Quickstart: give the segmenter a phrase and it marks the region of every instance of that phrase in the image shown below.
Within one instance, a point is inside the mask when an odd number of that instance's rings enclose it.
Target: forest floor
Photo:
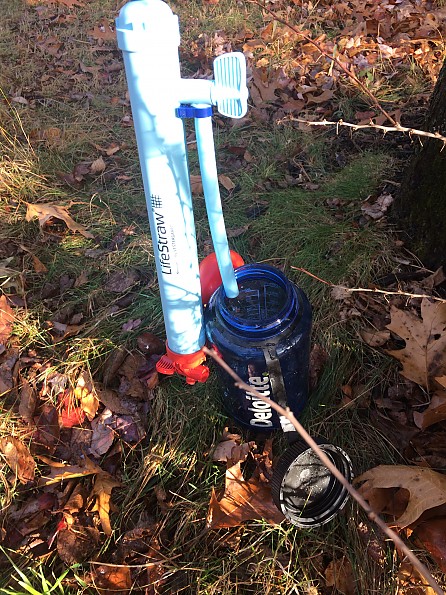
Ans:
[[[349,595],[371,593],[430,594],[434,591],[352,501],[330,523],[311,530],[298,528],[279,518],[268,491],[272,471],[285,447],[281,436],[252,436],[226,417],[214,365],[208,382],[187,387],[182,377],[159,377],[154,366],[164,346],[164,326],[122,56],[117,47],[114,21],[123,3],[113,0],[12,0],[5,9],[0,27],[0,197],[0,594],[163,593]],[[379,126],[422,129],[430,95],[445,56],[444,29],[446,10],[440,3],[417,0],[288,2],[273,0],[261,5],[241,0],[194,0],[170,3],[180,19],[182,75],[189,78],[212,78],[212,60],[226,51],[241,51],[246,55],[249,93],[248,114],[239,121],[214,115],[219,180],[230,245],[248,262],[269,262],[306,291],[313,307],[310,401],[301,421],[312,435],[323,436],[349,454],[364,497],[399,533],[444,587],[446,506],[446,312],[444,272],[428,270],[407,247],[409,239],[392,218],[392,206],[405,165],[422,141],[422,136],[380,131]],[[194,131],[185,124],[200,259],[213,251],[204,206]],[[245,475],[234,489],[233,470]],[[326,119],[338,125],[312,126]],[[348,129],[340,121],[367,127]]]

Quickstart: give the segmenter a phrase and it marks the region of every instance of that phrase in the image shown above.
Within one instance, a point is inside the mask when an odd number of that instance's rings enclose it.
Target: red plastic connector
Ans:
[[[196,352],[191,354],[178,354],[170,350],[166,344],[166,354],[159,359],[156,365],[156,369],[160,374],[171,375],[176,373],[185,376],[187,384],[192,385],[198,382],[205,382],[209,376],[209,368],[201,364],[206,360],[206,356],[202,350]]]
[[[199,266],[199,273],[200,277],[202,301],[205,306],[214,292],[222,283],[222,280],[219,269],[215,252],[211,253],[202,260]],[[234,268],[237,268],[245,264],[243,258],[236,252],[230,249],[230,256]]]

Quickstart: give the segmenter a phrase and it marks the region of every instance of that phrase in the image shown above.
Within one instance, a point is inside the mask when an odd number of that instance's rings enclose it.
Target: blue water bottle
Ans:
[[[297,417],[301,413],[308,400],[309,359],[311,326],[311,306],[303,291],[287,279],[280,270],[265,264],[247,264],[235,270],[239,290],[238,298],[228,299],[222,286],[215,291],[209,302],[206,313],[206,326],[207,338],[217,349],[228,364],[247,384],[284,407],[289,407]],[[233,380],[224,370],[219,370],[226,410],[237,422],[253,430],[269,431],[279,429],[288,432],[295,431],[287,419],[281,417],[266,403],[249,392],[235,387]]]

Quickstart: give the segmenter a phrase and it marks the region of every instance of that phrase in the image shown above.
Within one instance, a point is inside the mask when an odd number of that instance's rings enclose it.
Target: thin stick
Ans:
[[[370,129],[370,128],[384,131],[384,133],[391,132],[398,132],[407,133],[411,136],[420,136],[432,138],[440,140],[443,142],[442,150],[446,144],[446,137],[437,132],[434,133],[402,126],[402,125],[395,121],[394,126],[376,125],[371,119],[369,124],[355,124],[342,121],[344,120],[334,121],[329,121],[325,120],[319,121],[310,121],[290,115],[279,121],[279,123],[286,121],[295,121],[310,126],[342,126],[351,128],[355,131],[361,129]]]
[[[243,381],[229,365],[213,350],[203,347],[204,353],[211,357],[234,379],[234,383],[236,387],[251,393],[261,400],[265,402],[282,416],[289,420],[296,430],[318,456],[321,461],[365,511],[369,519],[377,524],[379,528],[383,531],[408,558],[412,564],[427,581],[437,595],[444,595],[443,591],[425,566],[402,540],[373,510],[357,490],[353,487],[333,464],[325,454],[297,420],[289,408],[285,409],[272,400],[265,396]]]
[[[425,298],[444,303],[446,303],[446,299],[426,294],[417,294],[401,291],[390,291],[373,288],[375,289],[365,288],[349,288],[345,286],[334,284],[320,278],[303,268],[299,267],[290,266],[291,269],[300,271],[306,274],[320,282],[333,288],[337,288],[350,293],[360,292],[375,293],[386,295],[394,295],[407,297],[415,299],[416,298]]]

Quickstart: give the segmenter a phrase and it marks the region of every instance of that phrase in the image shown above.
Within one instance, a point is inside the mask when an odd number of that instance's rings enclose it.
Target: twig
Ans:
[[[437,595],[444,595],[443,591],[425,566],[403,541],[372,509],[366,501],[361,495],[346,479],[329,459],[307,432],[296,418],[289,408],[285,409],[244,382],[228,364],[213,350],[203,347],[203,351],[212,358],[234,379],[234,383],[236,387],[250,392],[257,398],[265,402],[282,416],[289,420],[299,434],[318,456],[321,461],[365,511],[369,519],[377,524],[380,529],[384,532],[407,557],[413,565],[426,580]]]
[[[249,3],[255,4],[267,12],[278,22],[287,27],[303,39],[317,48],[319,52],[330,60],[348,76],[371,100],[373,104],[394,126],[398,126],[398,124],[394,118],[382,107],[378,100],[368,88],[333,55],[324,50],[320,44],[294,26],[289,23],[280,17],[273,11],[257,0],[248,0]]]
[[[419,136],[433,138],[443,141],[443,149],[446,144],[446,137],[437,132],[434,133],[402,126],[396,121],[394,126],[387,126],[376,124],[371,120],[369,124],[355,124],[343,121],[342,119],[338,121],[329,121],[325,120],[319,121],[310,121],[290,115],[279,121],[279,123],[286,121],[295,121],[310,126],[342,126],[351,128],[355,131],[361,129],[371,128],[384,131],[384,135],[388,132],[398,132],[407,133],[411,136]]]
[[[304,273],[320,282],[333,288],[339,289],[349,293],[359,293],[363,292],[372,293],[379,293],[385,295],[394,295],[407,297],[415,299],[416,298],[425,298],[444,303],[446,303],[446,299],[426,294],[417,294],[401,291],[390,291],[373,288],[375,289],[365,288],[351,288],[344,286],[334,284],[320,278],[303,268],[299,267],[290,266],[290,268]]]

